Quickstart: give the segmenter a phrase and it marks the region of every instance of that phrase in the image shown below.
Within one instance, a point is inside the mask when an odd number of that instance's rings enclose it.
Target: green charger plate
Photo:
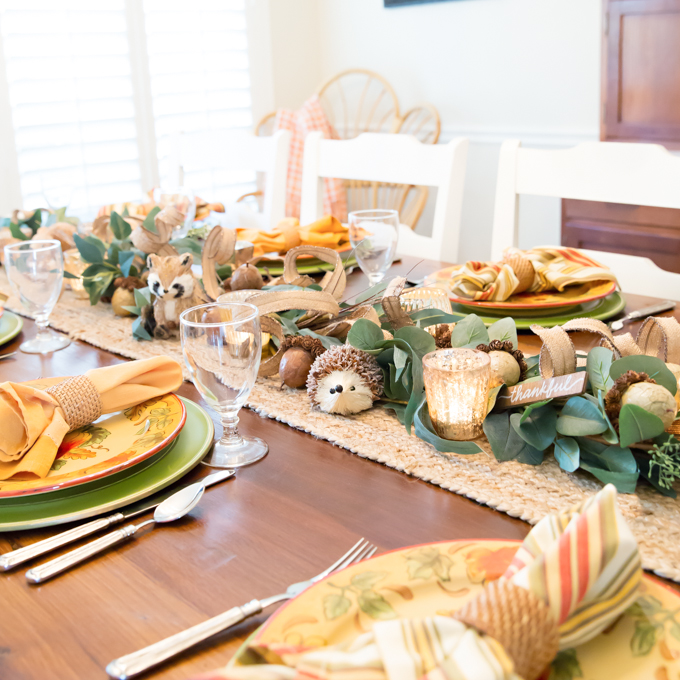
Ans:
[[[180,434],[169,447],[129,470],[118,473],[113,481],[104,478],[82,486],[71,487],[39,496],[15,497],[0,500],[0,532],[31,529],[80,520],[111,511],[145,498],[166,487],[186,474],[198,464],[213,443],[214,424],[206,411],[193,402],[183,398],[187,411],[187,421]]]
[[[321,273],[335,269],[333,265],[325,262],[316,258],[306,258],[298,260],[297,265],[297,269],[300,274],[308,274],[306,275]],[[278,260],[263,260],[257,263],[258,269],[263,270],[266,268],[272,276],[279,276],[283,275],[283,263]],[[355,257],[350,251],[345,259],[343,256],[343,264],[345,269],[358,265]]]
[[[605,298],[589,303],[572,307],[567,310],[561,310],[559,314],[544,316],[525,316],[509,313],[511,309],[497,315],[484,314],[479,316],[486,325],[490,325],[502,318],[509,316],[513,318],[518,329],[529,330],[532,324],[537,324],[547,328],[563,324],[574,318],[588,318],[602,320],[610,319],[625,309],[626,301],[618,291]],[[463,318],[472,313],[476,313],[480,310],[474,310],[455,303],[451,303],[454,315]]]
[[[23,320],[20,316],[8,311],[6,309],[0,318],[0,345],[1,345],[11,340],[21,332],[23,325]]]

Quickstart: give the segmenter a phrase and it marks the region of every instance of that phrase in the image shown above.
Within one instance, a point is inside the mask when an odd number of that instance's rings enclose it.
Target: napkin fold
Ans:
[[[47,390],[26,383],[0,382],[0,480],[45,478],[56,457],[59,446],[69,430],[93,422],[101,415],[122,410],[177,389],[183,381],[180,364],[170,357],[160,356],[144,360],[127,362],[103,368],[94,369],[77,378],[66,378]]]
[[[201,680],[307,680],[415,680],[535,680],[559,650],[579,645],[598,635],[635,601],[642,574],[638,546],[617,505],[615,486],[609,485],[573,509],[545,517],[531,530],[503,576],[490,584],[451,618],[436,616],[422,619],[381,621],[370,632],[338,645],[318,648],[252,644],[251,649],[258,657],[270,661],[269,665],[229,668],[201,676]]]
[[[562,291],[568,286],[598,281],[617,281],[612,271],[575,249],[569,248],[537,247],[527,251],[523,251],[513,248],[505,249],[502,262],[488,262],[468,261],[461,267],[452,267],[440,273],[440,277],[449,273],[451,278],[446,279],[438,278],[438,282],[443,283],[456,297],[478,301],[505,301],[514,294],[525,291],[534,293],[552,290]],[[522,285],[522,265],[530,267],[528,280]]]
[[[295,247],[302,245],[320,246],[335,249],[349,242],[349,230],[341,224],[339,220],[330,215],[328,215],[318,220],[305,226],[300,226],[298,220],[294,218],[287,218],[283,220],[273,229],[269,231],[261,231],[249,229],[237,229],[237,235],[239,240],[251,242],[255,245],[254,256],[258,257],[268,253],[275,252],[283,254]]]

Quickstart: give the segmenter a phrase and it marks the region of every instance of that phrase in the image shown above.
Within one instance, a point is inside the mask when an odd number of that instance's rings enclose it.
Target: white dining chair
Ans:
[[[522,148],[520,140],[507,140],[501,147],[498,172],[491,249],[491,260],[500,260],[504,249],[518,244],[518,217],[519,195],[524,194],[593,201],[680,209],[680,157],[671,154],[662,145],[650,144],[599,142],[587,142],[568,149],[552,150]],[[680,299],[680,274],[663,270],[648,258],[625,254],[583,249],[586,254],[610,268],[616,274],[622,291],[644,295]]]
[[[279,131],[268,137],[259,137],[247,132],[230,130],[208,131],[181,133],[174,136],[172,144],[171,169],[171,176],[179,185],[183,184],[184,174],[193,171],[216,168],[223,171],[252,171],[264,174],[263,208],[258,223],[262,229],[270,230],[285,218],[286,183],[291,133],[287,131]],[[217,201],[217,197],[204,197]]]
[[[431,236],[420,235],[404,224],[400,225],[397,253],[452,262],[457,260],[463,190],[465,177],[468,142],[466,138],[457,138],[444,145],[423,144],[410,135],[364,133],[350,140],[323,140],[321,133],[311,132],[305,141],[301,197],[301,224],[307,224],[321,218],[323,203],[323,178],[329,177],[343,179],[430,186],[438,188]]]

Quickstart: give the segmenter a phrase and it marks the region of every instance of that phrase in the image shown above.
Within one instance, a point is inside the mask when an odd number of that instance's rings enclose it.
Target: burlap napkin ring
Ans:
[[[92,423],[102,415],[102,405],[100,396],[95,386],[87,376],[82,375],[67,379],[49,388],[45,391],[56,399],[63,411],[67,422],[71,431]]]
[[[500,643],[514,664],[516,673],[525,680],[535,680],[555,657],[559,650],[559,637],[558,626],[545,602],[531,592],[503,579],[488,583],[479,595],[454,614],[454,618],[486,635],[490,636]]]

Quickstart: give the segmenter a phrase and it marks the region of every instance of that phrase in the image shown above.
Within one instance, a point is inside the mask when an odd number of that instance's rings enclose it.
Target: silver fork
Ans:
[[[306,581],[293,584],[284,593],[261,600],[255,599],[240,607],[236,607],[193,627],[151,645],[134,653],[118,658],[107,665],[106,671],[109,676],[118,680],[124,680],[147,670],[204,640],[241,622],[246,619],[259,613],[265,608],[282,601],[295,597],[313,584],[334,572],[373,556],[377,549],[363,537],[342,557],[321,573]]]

